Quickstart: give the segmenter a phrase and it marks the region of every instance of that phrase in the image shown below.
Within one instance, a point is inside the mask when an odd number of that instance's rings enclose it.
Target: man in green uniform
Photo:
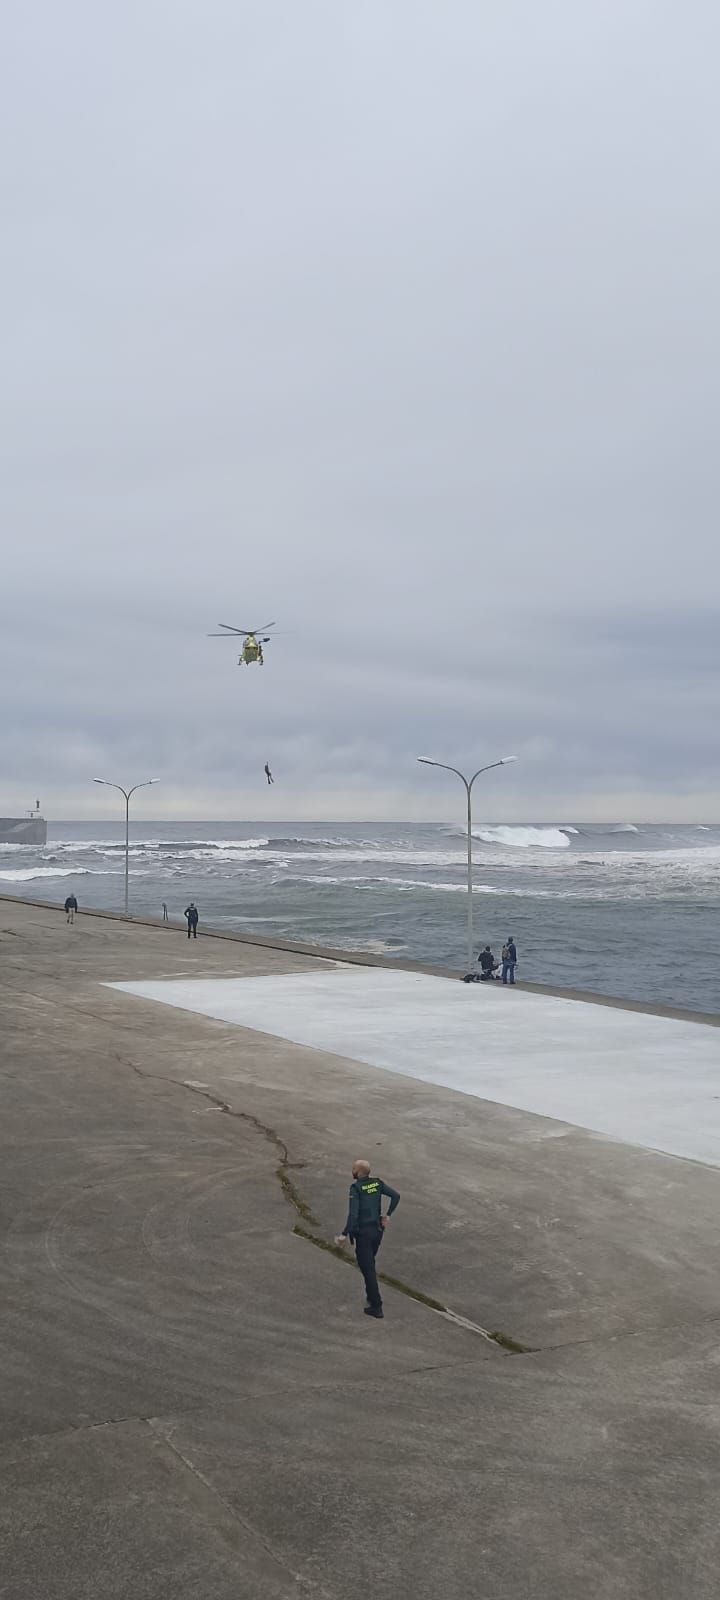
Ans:
[[[354,1244],[357,1262],[365,1281],[367,1303],[364,1309],[366,1315],[379,1319],[383,1318],[382,1302],[376,1272],[375,1259],[389,1220],[400,1202],[400,1194],[379,1179],[372,1178],[370,1164],[364,1159],[357,1159],[352,1166],[353,1182],[350,1187],[348,1216],[343,1232],[335,1241],[342,1246],[349,1240]],[[382,1213],[382,1195],[390,1199],[387,1214]]]

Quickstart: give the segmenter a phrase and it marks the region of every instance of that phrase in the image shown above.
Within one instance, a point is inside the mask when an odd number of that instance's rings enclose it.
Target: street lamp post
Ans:
[[[116,788],[125,798],[125,818],[126,822],[125,841],[124,906],[124,913],[127,918],[129,914],[129,808],[130,798],[139,788],[149,786],[159,781],[158,779],[146,780],[133,786],[128,790],[117,784],[95,777],[94,782],[101,785]]]
[[[419,762],[453,772],[460,778],[465,787],[467,799],[467,958],[468,972],[471,968],[473,960],[473,904],[472,863],[472,788],[477,778],[484,773],[515,761],[518,757],[511,755],[478,769],[469,779],[459,768],[424,757],[417,758]]]

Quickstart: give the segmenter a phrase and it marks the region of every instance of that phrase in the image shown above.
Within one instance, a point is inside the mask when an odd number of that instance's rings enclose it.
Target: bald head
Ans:
[[[354,1178],[366,1178],[370,1173],[371,1168],[369,1162],[362,1158],[355,1160],[352,1166],[352,1174]]]

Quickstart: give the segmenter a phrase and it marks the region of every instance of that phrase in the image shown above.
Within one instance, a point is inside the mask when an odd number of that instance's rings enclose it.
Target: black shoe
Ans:
[[[384,1315],[383,1311],[381,1307],[373,1307],[367,1304],[364,1308],[365,1314],[376,1319],[383,1319]]]

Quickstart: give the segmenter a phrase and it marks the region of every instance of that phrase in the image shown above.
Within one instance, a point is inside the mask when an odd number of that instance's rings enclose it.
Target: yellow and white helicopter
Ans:
[[[222,632],[209,634],[209,637],[235,638],[242,637],[244,642],[238,660],[238,665],[264,664],[263,646],[271,641],[267,631],[277,625],[273,622],[250,631],[223,624],[218,625]]]

